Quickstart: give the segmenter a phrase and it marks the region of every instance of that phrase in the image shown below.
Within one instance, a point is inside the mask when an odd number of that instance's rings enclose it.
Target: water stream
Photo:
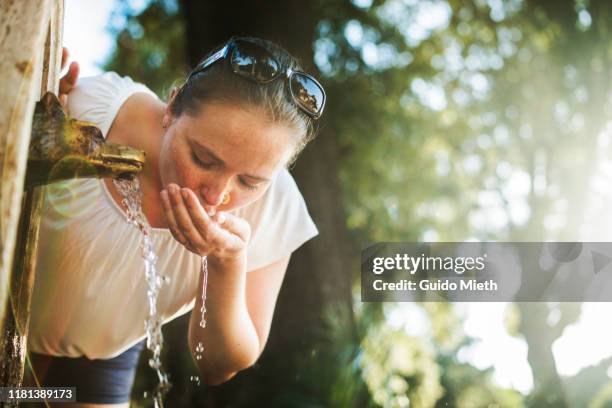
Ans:
[[[159,382],[153,393],[153,397],[155,408],[163,408],[163,397],[171,387],[168,376],[163,369],[160,356],[163,344],[163,338],[161,329],[163,322],[157,310],[157,298],[162,285],[170,282],[169,277],[158,275],[155,263],[157,259],[151,237],[151,228],[142,210],[142,195],[138,178],[128,179],[113,179],[114,185],[123,198],[122,202],[127,210],[127,221],[138,228],[141,232],[143,237],[141,246],[143,258],[145,262],[145,276],[148,286],[147,294],[149,307],[149,312],[145,324],[147,343],[147,348],[151,351],[153,356],[149,361],[149,365],[156,370]],[[201,270],[203,277],[202,301],[200,326],[204,328],[206,324],[204,316],[206,310],[205,306],[208,270],[206,257],[202,257]],[[203,345],[200,341],[196,348],[196,359],[201,360],[204,349]],[[198,387],[201,382],[197,376],[197,382]]]

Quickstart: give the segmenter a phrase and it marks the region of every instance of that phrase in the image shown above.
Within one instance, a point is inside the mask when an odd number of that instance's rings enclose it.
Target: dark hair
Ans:
[[[301,136],[296,146],[296,150],[288,163],[288,167],[293,164],[302,150],[316,135],[315,121],[295,105],[292,100],[286,81],[278,79],[263,85],[236,75],[225,65],[226,61],[220,61],[213,64],[204,71],[191,75],[183,85],[178,88],[170,109],[174,116],[178,117],[184,113],[195,115],[202,103],[213,101],[236,102],[263,108],[272,122],[286,124],[298,130]],[[297,59],[280,46],[270,41],[254,37],[231,37],[237,39],[246,39],[263,47],[278,59],[281,65],[296,70],[303,71]],[[201,59],[204,60],[222,48],[228,42],[225,41]]]

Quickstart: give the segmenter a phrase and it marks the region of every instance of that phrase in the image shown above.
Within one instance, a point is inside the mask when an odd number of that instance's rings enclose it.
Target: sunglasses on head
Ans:
[[[321,84],[312,76],[300,71],[295,71],[290,68],[283,67],[277,59],[270,52],[260,45],[246,39],[230,39],[220,50],[198,64],[194,70],[190,73],[188,79],[194,75],[203,71],[221,58],[227,60],[231,71],[238,75],[262,84],[268,84],[283,74],[287,81],[291,96],[297,106],[314,119],[318,119],[323,112],[326,99],[326,94]]]

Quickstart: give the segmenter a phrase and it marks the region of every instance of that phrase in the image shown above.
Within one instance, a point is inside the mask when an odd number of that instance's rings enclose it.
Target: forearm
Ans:
[[[259,356],[259,342],[256,330],[249,315],[246,303],[246,255],[239,260],[228,262],[221,262],[209,256],[208,263],[208,277],[205,319],[207,323],[203,329],[200,325],[202,301],[201,296],[204,277],[200,276],[195,306],[191,315],[188,334],[189,346],[195,362],[207,383],[212,384],[220,383],[230,378],[237,372],[251,366]],[[197,347],[200,342],[203,346],[203,351],[199,353]]]

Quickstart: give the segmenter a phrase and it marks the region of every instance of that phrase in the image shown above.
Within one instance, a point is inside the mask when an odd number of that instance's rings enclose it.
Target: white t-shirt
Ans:
[[[100,358],[113,358],[145,337],[145,322],[148,312],[147,287],[141,251],[142,236],[137,228],[127,223],[124,212],[112,198],[103,181],[99,179],[75,179],[51,184],[44,187],[46,199],[41,225],[35,284],[33,289],[28,346],[31,351],[57,356]],[[295,181],[287,170],[283,169],[277,175],[264,195],[256,201],[232,212],[248,221],[253,231],[247,250],[247,270],[251,271],[267,265],[289,254],[318,233]],[[152,228],[152,241],[158,257],[157,272],[170,278],[170,284],[162,286],[156,307],[166,323],[194,308],[200,270],[201,258],[187,250],[173,238],[168,229]],[[68,98],[68,109],[73,118],[93,122],[99,127],[105,137],[120,107],[129,96],[137,92],[145,92],[158,97],[145,86],[111,72],[80,80]]]

